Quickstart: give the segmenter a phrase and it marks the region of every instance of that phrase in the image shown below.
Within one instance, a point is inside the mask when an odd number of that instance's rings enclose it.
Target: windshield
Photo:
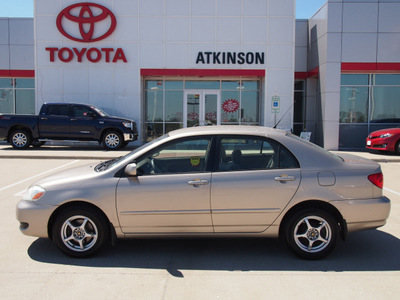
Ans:
[[[137,148],[124,156],[119,157],[114,159],[103,162],[102,162],[93,169],[97,172],[101,172],[109,169],[116,165],[120,162],[133,156],[137,153],[149,146],[166,138],[170,135],[166,134],[145,144]]]

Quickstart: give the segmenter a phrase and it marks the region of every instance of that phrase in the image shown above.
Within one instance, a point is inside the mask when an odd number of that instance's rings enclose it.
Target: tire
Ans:
[[[299,211],[289,218],[286,224],[284,233],[286,243],[292,252],[302,258],[307,259],[319,259],[328,255],[334,248],[337,242],[339,234],[339,228],[338,224],[332,216],[324,210],[310,208]]]
[[[105,219],[102,214],[91,208],[71,208],[64,209],[57,217],[52,228],[52,234],[53,240],[59,249],[67,255],[72,257],[83,258],[92,256],[99,252],[107,243],[110,235],[106,220]]]
[[[110,130],[106,132],[103,137],[102,140],[103,147],[107,150],[116,150],[120,148],[121,148],[124,143],[123,137],[122,134],[117,131],[113,130]]]
[[[400,155],[400,140],[398,140],[395,145],[395,153],[398,155]]]
[[[18,150],[30,148],[29,147],[32,139],[31,136],[28,131],[27,131],[23,129],[19,129],[14,131],[13,131],[10,136],[10,143],[14,149],[20,149]]]

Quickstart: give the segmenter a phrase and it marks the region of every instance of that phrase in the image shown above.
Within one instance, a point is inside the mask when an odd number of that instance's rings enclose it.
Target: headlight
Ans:
[[[25,193],[23,197],[23,200],[35,201],[39,199],[44,195],[45,191],[46,190],[39,186],[32,186],[34,187],[30,187]]]
[[[379,138],[388,138],[392,136],[393,136],[393,134],[387,133],[379,136],[381,137]]]
[[[132,127],[132,122],[122,122],[122,123],[126,128],[130,128],[132,131],[133,127],[132,129],[133,125]]]

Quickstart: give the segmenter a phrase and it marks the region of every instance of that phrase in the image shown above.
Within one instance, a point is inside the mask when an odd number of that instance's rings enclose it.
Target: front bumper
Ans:
[[[394,151],[394,147],[392,144],[390,140],[386,139],[378,138],[374,138],[376,139],[367,139],[366,142],[366,148],[368,149],[375,150],[390,151]]]
[[[131,133],[125,133],[123,135],[124,137],[124,141],[133,141],[137,140],[137,134]]]
[[[48,238],[48,222],[52,214],[57,207],[48,205],[39,205],[33,201],[29,201],[21,200],[18,204],[16,210],[16,217],[20,224],[20,230],[24,235],[39,237],[44,238]]]
[[[389,199],[383,196],[379,198],[373,199],[349,200],[345,200],[333,201],[331,202],[334,206],[338,208],[346,222],[347,222],[348,232],[350,232],[368,229],[374,229],[385,225],[390,213],[391,204]]]

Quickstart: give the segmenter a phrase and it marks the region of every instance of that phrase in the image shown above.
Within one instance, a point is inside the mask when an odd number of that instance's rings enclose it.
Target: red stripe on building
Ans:
[[[364,73],[368,72],[373,73],[400,73],[400,63],[342,63],[341,66],[342,73]]]
[[[34,78],[35,76],[35,71],[33,70],[0,70],[0,77],[19,77],[30,78]]]
[[[265,77],[265,69],[257,69],[253,70],[245,69],[246,70],[240,69],[141,69],[140,73],[142,77],[143,76],[201,76],[199,77],[206,76],[218,76],[237,77],[241,76],[252,77]]]
[[[319,75],[319,67],[317,67],[312,70],[305,72],[295,72],[295,79],[302,80],[302,79],[304,80],[309,78],[316,77]]]

